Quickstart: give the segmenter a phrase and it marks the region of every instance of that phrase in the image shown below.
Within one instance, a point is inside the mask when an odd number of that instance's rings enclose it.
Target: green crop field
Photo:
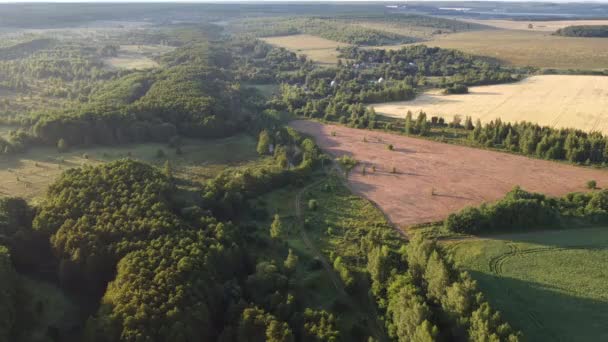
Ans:
[[[503,235],[484,238],[469,238],[446,240],[445,246],[452,254],[457,265],[470,272],[477,281],[489,300],[515,328],[521,329],[529,341],[608,341],[608,328],[605,323],[608,319],[608,271],[605,266],[608,262],[608,228],[593,228]]]

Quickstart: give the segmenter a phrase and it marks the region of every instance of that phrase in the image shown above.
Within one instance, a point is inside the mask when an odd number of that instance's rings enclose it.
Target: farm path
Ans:
[[[310,238],[306,230],[303,217],[301,201],[303,194],[313,187],[323,182],[323,178],[306,186],[298,191],[295,197],[295,211],[301,238],[306,246],[316,257],[321,263],[331,281],[338,292],[339,296],[345,299],[349,306],[354,310],[365,314],[364,320],[377,339],[382,342],[386,340],[384,331],[376,318],[378,314],[372,304],[371,312],[352,299],[346,290],[342,281],[336,273],[332,266],[321,251],[317,247]]]

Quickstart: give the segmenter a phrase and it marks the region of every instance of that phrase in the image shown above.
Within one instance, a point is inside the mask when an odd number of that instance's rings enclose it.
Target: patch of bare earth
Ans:
[[[359,161],[359,165],[348,174],[348,180],[352,190],[376,203],[395,225],[402,227],[444,219],[448,215],[465,207],[500,199],[517,184],[527,190],[557,196],[576,191],[585,191],[585,183],[589,180],[596,180],[599,186],[608,186],[608,171],[580,167],[510,154],[441,143],[387,133],[356,129],[334,125],[327,125],[310,121],[294,121],[290,125],[302,133],[313,136],[321,148],[335,157],[350,155]],[[395,147],[391,152],[387,147],[390,143]],[[375,165],[376,171],[371,170]]]

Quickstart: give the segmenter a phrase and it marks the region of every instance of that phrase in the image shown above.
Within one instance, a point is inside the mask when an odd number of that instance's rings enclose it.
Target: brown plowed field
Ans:
[[[587,180],[596,180],[600,187],[608,186],[608,171],[590,169],[503,153],[435,142],[386,133],[355,129],[334,125],[325,125],[310,121],[294,121],[290,125],[297,130],[314,137],[321,148],[335,157],[349,154],[361,163],[349,174],[348,180],[353,191],[373,201],[385,212],[392,222],[402,227],[439,220],[451,213],[465,207],[499,199],[516,185],[528,190],[557,196],[576,191],[584,191]],[[387,148],[388,143],[394,146],[393,152]],[[376,172],[372,172],[372,166],[376,166]],[[366,166],[366,175],[361,171]],[[394,166],[397,173],[391,172]]]

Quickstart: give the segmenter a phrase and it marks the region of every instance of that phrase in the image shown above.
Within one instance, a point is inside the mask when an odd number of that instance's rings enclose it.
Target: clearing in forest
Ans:
[[[396,225],[403,227],[441,220],[451,213],[466,207],[500,199],[517,184],[527,190],[555,196],[577,191],[584,191],[587,180],[596,180],[600,188],[608,185],[608,171],[573,166],[567,164],[528,158],[516,155],[436,142],[388,133],[350,128],[337,125],[326,125],[311,121],[294,121],[290,125],[300,132],[313,136],[321,148],[335,157],[350,155],[360,163],[347,175],[351,190],[375,202]],[[388,145],[393,145],[393,150],[388,149]]]
[[[528,233],[500,235],[479,239],[460,239],[443,242],[459,267],[470,272],[494,308],[500,311],[506,320],[516,328],[522,330],[528,341],[608,341],[608,329],[605,323],[608,318],[608,272],[605,267],[608,262],[608,227],[595,228],[552,231],[541,231]]]
[[[272,45],[273,45],[285,48],[299,55],[305,55],[312,60],[320,64],[333,64],[337,63],[339,53],[336,49],[340,47],[350,46],[350,44],[338,42],[315,36],[306,34],[298,34],[296,35],[280,36],[264,38],[262,40]]]
[[[255,140],[246,134],[232,137],[205,141],[201,140],[185,139],[182,144],[181,151],[179,155],[165,144],[155,143],[146,143],[118,146],[100,146],[84,148],[74,148],[64,153],[58,153],[56,148],[44,147],[34,147],[23,153],[0,158],[0,195],[7,196],[14,196],[36,201],[45,194],[46,190],[65,170],[86,165],[95,165],[123,158],[130,158],[145,161],[161,168],[168,159],[176,176],[185,179],[196,182],[202,182],[216,175],[228,166],[236,166],[261,162],[255,150]]]
[[[159,65],[153,58],[171,51],[175,48],[161,45],[122,45],[119,50],[117,56],[104,59],[104,63],[113,69],[119,69],[140,70],[158,67]]]
[[[446,118],[449,123],[454,115],[470,116],[485,122],[499,118],[504,122],[527,121],[558,128],[576,128],[588,131],[600,131],[608,134],[608,76],[583,76],[545,75],[531,77],[517,83],[471,87],[468,94],[444,95],[437,91],[432,91],[422,94],[412,101],[383,103],[373,105],[374,109],[380,114],[392,117],[405,117],[408,110],[413,112],[415,116],[420,110],[431,116],[440,116]]]

